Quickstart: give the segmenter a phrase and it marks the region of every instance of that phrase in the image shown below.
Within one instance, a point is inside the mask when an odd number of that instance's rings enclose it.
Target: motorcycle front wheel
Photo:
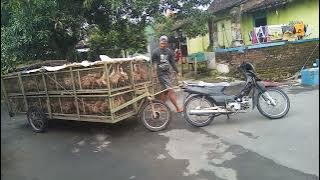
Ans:
[[[267,91],[258,95],[257,103],[257,107],[260,113],[264,116],[270,119],[278,119],[283,117],[289,112],[290,106],[290,101],[288,97],[285,92],[278,88],[267,88]],[[273,100],[275,104],[272,103],[272,99]]]
[[[199,127],[207,126],[208,125],[213,121],[214,117],[215,116],[211,114],[209,115],[193,115],[189,114],[190,110],[213,107],[215,106],[209,99],[202,95],[194,95],[196,96],[191,96],[191,97],[187,99],[184,105],[184,116],[187,122],[194,126]]]

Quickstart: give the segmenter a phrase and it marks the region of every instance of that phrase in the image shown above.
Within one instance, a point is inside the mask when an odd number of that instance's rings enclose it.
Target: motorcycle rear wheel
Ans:
[[[211,100],[206,97],[202,95],[196,95],[194,96],[190,96],[192,97],[188,98],[184,105],[184,116],[187,122],[194,126],[199,127],[201,127],[209,125],[213,120],[215,116],[216,115],[210,114],[212,115],[190,115],[189,112],[192,108],[203,108],[214,107],[215,105]],[[200,117],[204,119],[199,121],[196,120]],[[197,102],[200,102],[200,104],[197,104]],[[192,105],[194,106],[198,106],[196,107],[192,107]]]

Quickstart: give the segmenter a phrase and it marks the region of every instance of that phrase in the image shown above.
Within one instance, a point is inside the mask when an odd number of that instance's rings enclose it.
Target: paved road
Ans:
[[[233,117],[230,121],[226,121],[226,117],[220,117],[210,126],[205,127],[204,130],[214,134],[233,144],[238,144],[257,153],[273,160],[278,163],[288,167],[296,169],[306,173],[314,174],[319,176],[319,93],[318,89],[315,90],[303,88],[296,88],[291,90],[287,90],[291,103],[290,113],[284,118],[280,120],[268,120],[261,116],[257,110],[244,114],[240,114]]]
[[[179,114],[175,114],[170,127],[165,131],[154,133],[149,132],[135,119],[130,119],[115,125],[108,125],[97,123],[73,122],[55,120],[50,122],[50,128],[48,132],[43,134],[36,134],[32,132],[23,115],[11,119],[5,114],[6,108],[1,105],[1,178],[8,180],[54,180],[58,179],[77,180],[125,179],[152,180],[164,179],[173,180],[179,179],[188,180],[304,180],[319,179],[317,170],[319,154],[318,133],[318,121],[319,113],[318,90],[296,89],[289,92],[292,103],[292,110],[287,118],[277,121],[268,121],[255,112],[237,116],[228,121],[222,118],[219,119],[206,128],[194,128],[187,124]],[[297,161],[302,162],[295,165]],[[298,111],[301,107],[303,111]]]

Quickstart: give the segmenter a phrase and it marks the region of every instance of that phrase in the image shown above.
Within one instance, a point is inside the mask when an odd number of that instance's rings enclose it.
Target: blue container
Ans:
[[[318,68],[319,66],[319,59],[316,59],[316,62]]]
[[[197,62],[205,62],[206,61],[205,54],[202,52],[197,52],[199,53],[194,53],[189,55],[188,57],[189,61],[188,59],[189,62],[194,62],[196,58]]]
[[[301,80],[302,80],[301,84],[304,85],[314,86],[315,85],[319,85],[319,67],[317,68],[303,69],[301,72]]]

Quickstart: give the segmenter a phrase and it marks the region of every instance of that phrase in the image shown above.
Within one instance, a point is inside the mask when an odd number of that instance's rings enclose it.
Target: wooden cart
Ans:
[[[48,123],[48,119],[56,119],[111,123],[115,123],[133,116],[140,114],[144,125],[150,130],[155,131],[162,130],[168,125],[171,118],[170,110],[167,105],[155,100],[155,96],[166,90],[161,90],[152,66],[149,62],[144,59],[132,58],[118,58],[107,61],[99,61],[91,63],[87,62],[68,64],[62,66],[50,67],[44,67],[23,72],[15,72],[1,77],[1,90],[9,110],[10,116],[19,113],[27,114],[27,119],[35,132],[43,132],[47,129]]]

